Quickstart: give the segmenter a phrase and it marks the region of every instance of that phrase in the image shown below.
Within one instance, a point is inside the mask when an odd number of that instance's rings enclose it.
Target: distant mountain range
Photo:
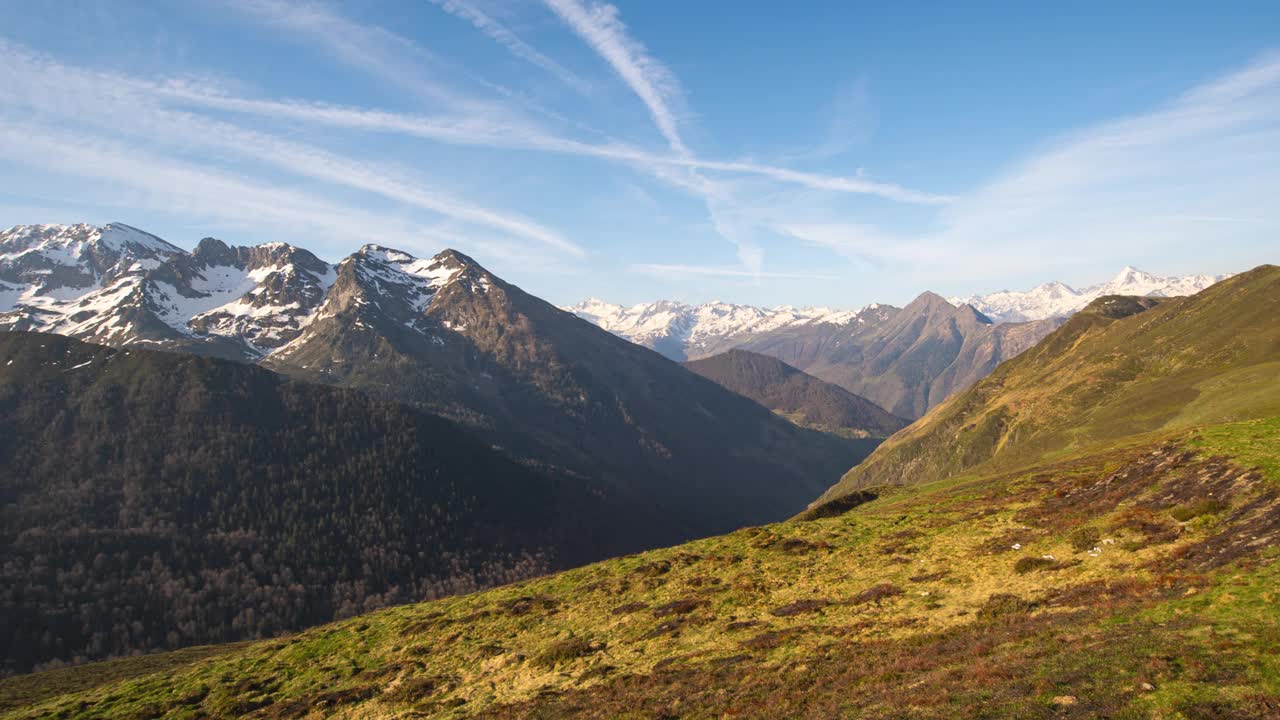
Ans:
[[[835,310],[827,308],[785,306],[771,309],[719,302],[691,305],[668,301],[659,301],[627,307],[608,303],[597,299],[589,299],[565,309],[607,330],[679,361],[709,356],[734,346],[737,339],[792,328],[826,325],[840,326],[879,321],[885,317],[880,305],[872,305],[856,310]]]
[[[784,307],[770,309],[716,302],[697,306],[665,301],[623,307],[592,299],[566,309],[604,328],[678,360],[699,359],[737,348],[773,356],[794,367],[865,398],[902,417],[913,420],[955,392],[985,376],[1001,362],[1029,348],[1075,312],[1103,294],[1172,296],[1191,294],[1227,276],[1193,276],[1163,279],[1128,267],[1111,281],[1079,292],[1061,283],[1050,283],[1025,293],[997,293],[987,296],[948,300],[926,291],[903,308],[875,303],[856,310]]]
[[[892,313],[894,307],[875,303],[856,309],[784,306],[769,308],[715,301],[697,305],[664,300],[625,306],[593,298],[563,308],[614,333],[679,360],[701,358],[738,345],[743,338],[806,327],[874,323]],[[1049,282],[1028,291],[1002,291],[985,295],[947,298],[947,302],[958,307],[968,304],[995,322],[1018,322],[1070,315],[1101,295],[1188,296],[1231,275],[1193,275],[1178,277],[1159,277],[1128,266],[1107,282],[1076,290],[1059,281]]]
[[[956,305],[969,304],[997,322],[1014,322],[1066,316],[1080,310],[1099,297],[1110,295],[1169,297],[1192,295],[1232,275],[1192,275],[1177,277],[1163,277],[1144,272],[1133,267],[1126,267],[1109,281],[1078,290],[1060,282],[1049,282],[1027,291],[1002,291],[985,295],[948,298],[949,302]]]

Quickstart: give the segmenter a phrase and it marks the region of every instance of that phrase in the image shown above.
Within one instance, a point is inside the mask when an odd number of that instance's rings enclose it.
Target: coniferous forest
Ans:
[[[351,391],[294,383],[259,368],[186,355],[104,348],[57,336],[15,333],[0,337],[0,454],[7,456],[0,487],[5,562],[0,571],[1,648],[7,674],[66,662],[267,636],[391,605],[504,583],[627,548],[600,542],[597,533],[605,502],[572,481],[517,464],[438,418]]]

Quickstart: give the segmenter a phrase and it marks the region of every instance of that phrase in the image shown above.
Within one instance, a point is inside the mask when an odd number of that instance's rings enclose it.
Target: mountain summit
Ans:
[[[181,350],[246,361],[264,356],[293,337],[308,321],[333,280],[333,268],[307,251],[278,242],[251,247],[232,247],[217,239],[204,238],[190,254],[154,236],[114,222],[100,228],[87,225],[19,226],[0,233],[0,329],[50,331],[116,347],[140,342],[152,347]]]

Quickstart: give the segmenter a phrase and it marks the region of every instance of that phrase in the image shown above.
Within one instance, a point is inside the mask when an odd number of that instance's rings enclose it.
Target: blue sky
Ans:
[[[121,220],[188,247],[207,234],[242,244],[279,240],[297,243],[334,261],[370,241],[422,255],[455,246],[528,290],[559,304],[594,296],[625,304],[658,298],[851,307],[874,301],[903,303],[925,288],[948,294],[1026,288],[1053,278],[1080,285],[1104,280],[1126,264],[1163,274],[1233,271],[1280,259],[1280,4],[1164,3],[980,4],[934,3],[593,2],[589,0],[375,0],[348,4],[283,0],[197,0],[186,3],[0,1],[0,224]]]

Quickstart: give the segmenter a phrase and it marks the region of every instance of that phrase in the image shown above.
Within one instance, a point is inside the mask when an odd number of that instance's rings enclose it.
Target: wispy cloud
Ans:
[[[545,0],[547,6],[604,59],[643,102],[657,127],[672,150],[679,156],[686,156],[690,154],[679,132],[675,113],[670,106],[680,98],[679,85],[670,71],[650,55],[643,45],[629,36],[624,25],[618,18],[618,9],[608,4],[584,4],[574,0]]]
[[[680,164],[681,173],[672,172],[670,168],[649,166],[650,173],[701,196],[718,234],[736,247],[739,261],[748,274],[762,277],[764,252],[757,240],[757,230],[744,220],[744,216],[736,211],[729,189],[699,174],[700,166],[681,135],[673,106],[682,103],[682,92],[674,75],[666,66],[650,55],[644,45],[630,36],[615,7],[606,3],[582,3],[577,0],[544,0],[545,4],[606,61],[646,107],[652,120]],[[783,176],[785,171],[777,170],[777,176]]]
[[[859,259],[897,265],[934,278],[972,283],[1041,269],[1049,257],[1063,270],[1135,263],[1159,250],[1183,246],[1239,248],[1253,242],[1275,244],[1274,229],[1280,222],[1280,210],[1273,200],[1280,191],[1280,55],[1272,54],[1217,80],[1202,85],[1149,112],[1107,122],[1064,135],[941,209],[936,230],[928,232],[895,231],[832,217],[800,224],[780,217],[774,227],[782,234]]]
[[[508,28],[471,3],[464,0],[430,0],[436,5],[446,12],[468,22],[481,32],[516,56],[525,60],[551,74],[579,92],[588,93],[591,89],[589,84],[574,73],[530,45]]]
[[[253,20],[314,41],[313,45],[345,64],[357,68],[382,81],[434,103],[455,107],[470,107],[480,110],[484,105],[471,96],[460,93],[424,72],[424,67],[438,67],[444,62],[441,58],[409,40],[384,28],[352,21],[325,4],[311,0],[295,2],[284,0],[227,0],[228,7]]]
[[[55,120],[94,128],[104,137],[129,137],[141,145],[153,147],[164,142],[180,152],[202,147],[237,156],[245,162],[266,164],[280,170],[319,181],[371,193],[455,220],[494,229],[581,257],[584,250],[555,231],[514,213],[492,210],[431,187],[426,179],[409,176],[402,171],[351,159],[315,147],[215,120],[160,108],[147,101],[156,86],[129,78],[91,72],[31,56],[7,45],[0,59],[0,85],[9,101],[7,111],[30,110]]]
[[[1280,191],[1280,55],[1271,54],[1242,69],[1205,84],[1152,111],[1091,127],[1065,136],[943,210],[939,241],[963,254],[990,255],[993,249],[1031,248],[1025,259],[1030,263],[1042,263],[1045,252],[1053,252],[1071,261],[1144,255],[1155,245],[1170,247],[1182,242],[1211,243],[1216,239],[1237,241],[1249,233],[1268,233],[1265,223],[1280,219],[1274,198]],[[1203,222],[1209,218],[1251,219],[1265,222]]]
[[[703,201],[716,232],[736,247],[739,261],[745,274],[763,277],[764,258],[763,239],[768,228],[759,222],[755,208],[745,208],[736,198],[732,186],[704,176],[701,172],[719,172],[749,175],[820,191],[873,195],[900,202],[941,206],[951,201],[950,197],[915,191],[897,185],[854,178],[821,176],[757,163],[698,159],[681,136],[676,108],[684,104],[679,82],[670,70],[648,52],[644,45],[630,36],[615,7],[609,4],[575,0],[543,0],[558,16],[608,63],[642,102],[673,153],[671,157],[630,157],[632,161],[645,164],[651,173],[700,197]],[[633,154],[628,151],[610,147],[607,152],[613,157]]]
[[[817,174],[746,162],[713,160],[694,157],[657,154],[617,142],[603,144],[589,143],[552,134],[534,125],[476,116],[435,117],[305,102],[243,98],[188,85],[155,86],[151,91],[197,105],[225,110],[374,132],[396,133],[444,143],[484,147],[516,149],[588,157],[650,167],[689,168],[762,177],[811,189],[841,193],[874,195],[891,200],[916,204],[942,205],[952,201],[953,197],[914,190],[898,185],[859,178]]]
[[[424,224],[402,222],[352,206],[321,199],[312,194],[294,191],[268,183],[251,181],[230,173],[175,160],[143,150],[134,145],[105,139],[88,139],[80,132],[52,130],[42,123],[23,122],[0,118],[0,154],[7,160],[49,172],[101,180],[95,195],[100,199],[181,214],[190,219],[209,219],[230,227],[240,227],[249,223],[287,233],[307,232],[323,239],[362,243],[374,238],[397,239],[414,243],[425,241],[445,242],[446,238]]]
[[[612,139],[604,143],[590,143],[558,135],[525,120],[513,109],[459,94],[423,76],[414,63],[403,61],[402,56],[438,62],[434,55],[406,39],[384,29],[353,22],[323,5],[290,3],[283,0],[238,0],[236,7],[261,20],[316,40],[336,57],[393,82],[412,85],[447,109],[449,115],[428,116],[291,100],[246,99],[195,85],[167,85],[156,90],[201,106],[368,131],[396,133],[439,142],[480,147],[507,148],[588,157],[625,163],[698,195],[707,183],[685,183],[660,168],[679,168],[762,177],[819,191],[871,195],[898,202],[938,205],[951,201],[950,197],[863,178],[826,175],[751,162],[704,159],[691,155],[680,136],[672,104],[681,105],[679,86],[671,72],[628,36],[611,5],[588,8],[570,0],[548,0],[562,6],[571,16],[589,23],[586,33],[604,43],[610,54],[606,60],[642,99],[667,137],[676,139],[673,155],[653,153]],[[571,126],[577,122],[534,104],[533,111]],[[480,81],[506,97],[517,96],[512,90]],[[431,0],[435,2],[457,4],[456,0]]]

